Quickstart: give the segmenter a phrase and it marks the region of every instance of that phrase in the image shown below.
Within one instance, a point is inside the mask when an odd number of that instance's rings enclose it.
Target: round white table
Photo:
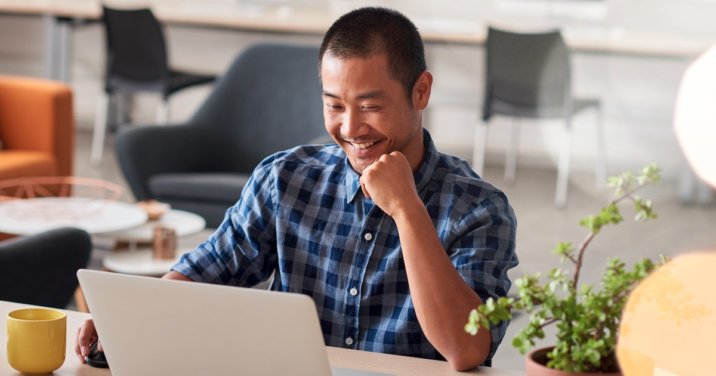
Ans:
[[[145,211],[133,204],[111,200],[75,197],[45,197],[22,199],[0,202],[0,232],[21,235],[29,235],[60,227],[73,227],[80,228],[91,234],[95,234],[123,230],[138,226],[147,221],[147,215]]]
[[[98,237],[109,238],[116,242],[126,242],[130,245],[128,250],[113,250],[102,259],[102,265],[106,269],[119,273],[153,276],[160,276],[168,272],[172,266],[178,261],[182,254],[192,250],[192,247],[177,247],[176,256],[172,259],[155,259],[151,248],[146,247],[146,243],[151,243],[154,233],[154,228],[158,226],[172,228],[178,238],[196,233],[205,228],[205,220],[200,216],[183,210],[170,210],[159,219],[147,222],[139,226],[123,230],[100,234]]]
[[[153,258],[153,250],[144,248],[135,250],[113,251],[103,258],[102,263],[103,267],[108,270],[121,273],[130,274],[152,276],[161,276],[168,272],[173,265],[180,259],[181,255],[192,250],[192,248],[177,249],[176,256],[172,259],[165,259],[159,260]]]
[[[147,221],[143,225],[116,231],[108,232],[98,235],[101,237],[107,237],[117,241],[125,241],[131,243],[148,242],[152,241],[154,228],[158,226],[172,228],[178,237],[194,234],[204,229],[206,224],[204,219],[200,216],[186,211],[178,210],[170,210],[157,220]]]

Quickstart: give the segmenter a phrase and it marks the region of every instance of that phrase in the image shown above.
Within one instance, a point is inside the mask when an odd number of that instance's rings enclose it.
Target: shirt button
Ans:
[[[351,337],[347,337],[345,340],[345,344],[349,346],[353,344],[354,340]]]
[[[372,240],[373,236],[371,233],[367,232],[368,233],[365,233],[364,238],[367,242],[368,241]]]
[[[358,290],[355,288],[351,288],[349,291],[350,295],[352,296],[356,296],[358,294]]]

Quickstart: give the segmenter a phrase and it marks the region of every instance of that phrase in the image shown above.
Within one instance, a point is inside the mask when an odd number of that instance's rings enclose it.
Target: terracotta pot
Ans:
[[[526,375],[529,376],[622,376],[621,372],[611,373],[576,372],[566,372],[546,367],[547,357],[547,353],[551,351],[553,347],[547,347],[533,350],[526,356]]]

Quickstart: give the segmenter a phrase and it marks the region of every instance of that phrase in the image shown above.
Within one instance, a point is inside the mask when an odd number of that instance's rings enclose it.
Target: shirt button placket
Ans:
[[[351,335],[345,337],[344,342],[346,346],[352,347],[355,342],[355,341]],[[351,297],[355,297],[357,296],[359,292],[357,288],[355,287],[351,287],[348,291],[348,292]],[[373,234],[370,232],[365,232],[363,236],[363,237],[366,242],[370,242],[373,238]],[[353,331],[350,329],[348,334]]]

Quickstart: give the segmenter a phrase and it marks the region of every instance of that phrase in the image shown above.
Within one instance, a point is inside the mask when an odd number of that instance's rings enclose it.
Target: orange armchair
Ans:
[[[71,88],[61,83],[47,80],[21,77],[0,76],[0,180],[4,179],[39,176],[71,176],[73,171],[74,128],[73,99]]]

